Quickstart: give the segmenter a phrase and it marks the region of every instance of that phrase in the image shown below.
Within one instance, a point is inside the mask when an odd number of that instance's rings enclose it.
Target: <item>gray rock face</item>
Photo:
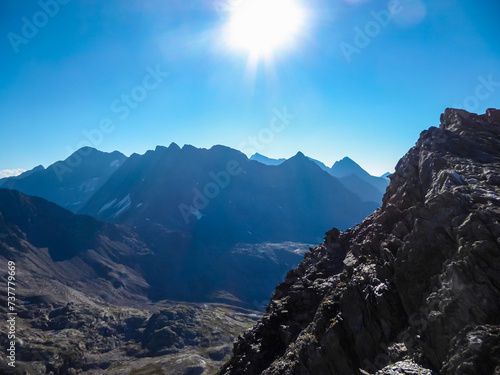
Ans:
[[[361,224],[345,232],[329,231],[324,242],[306,254],[305,260],[277,287],[263,319],[235,343],[232,357],[220,371],[221,375],[240,374],[378,374],[473,374],[500,374],[500,111],[491,109],[481,116],[459,110],[447,109],[441,118],[441,126],[423,132],[417,144],[399,161],[384,199],[383,206]]]

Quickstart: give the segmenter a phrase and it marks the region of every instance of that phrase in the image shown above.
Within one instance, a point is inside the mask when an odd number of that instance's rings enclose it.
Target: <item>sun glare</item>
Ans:
[[[230,44],[233,48],[244,50],[255,56],[267,56],[273,53],[276,49],[287,46],[294,41],[304,21],[304,12],[294,0],[243,0],[238,6],[233,9],[227,31]]]

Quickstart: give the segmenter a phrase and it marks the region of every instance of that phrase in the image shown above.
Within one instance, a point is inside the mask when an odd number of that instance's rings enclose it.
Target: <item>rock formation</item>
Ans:
[[[447,109],[441,118],[441,125],[423,132],[417,143],[398,163],[383,201],[383,206],[359,225],[345,232],[334,229],[328,232],[323,243],[310,251],[298,268],[289,272],[285,281],[277,287],[263,319],[235,342],[232,359],[220,370],[219,375],[270,374],[304,375],[349,374],[408,374],[477,375],[500,374],[500,111],[491,109],[483,115],[475,115],[461,110]]]
[[[17,191],[0,188],[0,280],[0,315],[4,318],[5,328],[0,331],[0,374],[19,375],[40,375],[111,374],[115,375],[146,374],[180,375],[199,374],[214,374],[229,354],[235,337],[253,324],[260,315],[256,312],[221,304],[153,301],[147,298],[150,286],[144,278],[147,273],[146,260],[155,256],[132,228],[103,223],[88,216],[78,215],[41,198],[27,196]],[[15,262],[15,278],[7,273],[9,261]],[[9,275],[11,284],[7,295],[7,282]],[[15,356],[8,350],[15,347]],[[15,357],[15,365],[9,357]]]

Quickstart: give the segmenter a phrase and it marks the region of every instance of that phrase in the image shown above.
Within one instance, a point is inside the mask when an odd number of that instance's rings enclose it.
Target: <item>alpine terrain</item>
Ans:
[[[475,115],[462,110],[447,109],[441,118],[441,125],[423,132],[416,145],[398,163],[381,207],[362,223],[347,231],[329,230],[323,243],[307,253],[305,259],[277,288],[262,320],[238,339],[235,344],[232,357],[220,371],[221,375],[265,374],[338,375],[352,374],[491,375],[500,373],[500,110],[489,109],[484,115]]]

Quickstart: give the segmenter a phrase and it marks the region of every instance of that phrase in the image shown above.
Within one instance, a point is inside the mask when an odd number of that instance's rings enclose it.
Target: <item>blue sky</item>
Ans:
[[[422,0],[324,0],[297,2],[305,12],[303,25],[291,44],[274,50],[272,59],[260,60],[250,68],[247,52],[230,48],[225,41],[224,27],[232,15],[228,8],[238,7],[237,0],[151,1],[43,0],[0,3],[0,53],[2,64],[0,72],[0,170],[30,169],[39,164],[48,165],[67,156],[82,145],[89,144],[105,151],[142,152],[173,142],[201,147],[223,144],[251,154],[254,150],[271,157],[289,157],[300,151],[329,165],[347,155],[376,175],[392,170],[399,159],[415,142],[422,130],[439,123],[439,116],[446,107],[457,106],[482,113],[489,107],[500,107],[500,4],[495,0],[476,2],[461,0],[426,1]],[[388,8],[397,9],[389,19],[383,17]]]

